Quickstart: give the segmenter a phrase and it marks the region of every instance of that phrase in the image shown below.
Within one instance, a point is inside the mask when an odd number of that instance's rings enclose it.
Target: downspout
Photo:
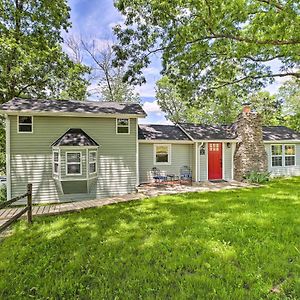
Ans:
[[[139,148],[138,131],[138,118],[134,119],[136,120],[136,187],[140,186],[139,185]]]
[[[11,138],[10,133],[11,135],[10,120],[10,119],[8,115],[7,114],[5,115],[6,121],[6,176],[7,180],[6,184],[7,190],[7,200],[9,200],[12,198],[11,183],[11,164],[10,166],[11,161],[11,157],[10,153],[11,149],[10,148]]]

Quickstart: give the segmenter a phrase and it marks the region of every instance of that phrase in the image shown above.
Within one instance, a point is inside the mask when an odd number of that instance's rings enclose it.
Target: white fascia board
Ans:
[[[194,144],[194,142],[193,141],[179,140],[160,140],[156,139],[158,140],[139,140],[139,143],[152,144]]]
[[[281,143],[279,144],[290,143],[300,143],[300,140],[266,140],[268,141],[264,140],[263,142],[267,144],[274,144]]]
[[[97,113],[93,113],[85,112],[81,113],[55,112],[38,112],[26,110],[18,111],[10,111],[0,110],[0,114],[15,115],[22,115],[27,116],[25,115],[38,116],[42,116],[69,117],[87,117],[100,118],[98,117],[107,118],[145,118],[146,116],[147,115],[131,114],[117,114]]]
[[[219,142],[230,143],[235,143],[239,142],[237,140],[233,140],[232,138],[232,140],[224,139],[217,139],[215,140],[195,140],[196,142],[211,143],[209,142],[215,143]]]

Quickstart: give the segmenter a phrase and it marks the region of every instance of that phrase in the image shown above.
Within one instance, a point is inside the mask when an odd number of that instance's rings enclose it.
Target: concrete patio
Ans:
[[[243,188],[257,187],[259,186],[243,182],[233,181],[211,181],[193,182],[191,186],[188,182],[181,184],[175,181],[176,182],[167,182],[155,183],[143,184],[138,187],[138,193],[144,194],[148,197],[152,197],[161,195],[182,193],[193,192],[218,191],[221,190]]]

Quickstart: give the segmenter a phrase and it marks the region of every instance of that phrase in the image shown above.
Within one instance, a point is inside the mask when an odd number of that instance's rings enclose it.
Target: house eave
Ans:
[[[150,144],[194,144],[194,142],[193,141],[183,140],[173,140],[159,139],[145,140],[141,140],[140,138],[139,143]]]
[[[271,144],[282,143],[300,143],[300,140],[292,139],[287,139],[285,140],[264,140],[263,142],[267,144]]]
[[[40,116],[49,116],[70,117],[85,117],[100,118],[98,117],[105,118],[114,118],[118,117],[123,118],[144,118],[148,115],[142,114],[118,114],[100,113],[80,112],[81,113],[67,112],[40,112],[29,110],[16,111],[12,111],[0,110],[0,114],[4,115],[5,114],[15,116],[21,115]]]

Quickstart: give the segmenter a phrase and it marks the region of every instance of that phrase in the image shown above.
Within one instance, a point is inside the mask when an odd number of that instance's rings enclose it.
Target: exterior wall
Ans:
[[[230,143],[230,148],[227,147],[227,142],[223,143],[223,152],[224,150],[223,159],[223,168],[224,168],[223,172],[224,178],[222,179],[228,180],[232,180],[232,163],[233,165],[232,157],[232,153],[233,145],[234,144]]]
[[[223,154],[222,156],[223,160],[223,179],[228,180],[232,180],[232,171],[233,165],[232,156],[232,152],[234,148],[234,143],[230,143],[230,148],[227,147],[227,142],[226,142],[222,144]],[[204,181],[208,180],[208,144],[206,141],[205,146],[205,154],[201,155],[200,153],[200,149],[198,149],[199,157],[198,155],[199,159],[198,180],[200,181]]]
[[[284,167],[286,166],[278,167],[272,167],[272,163],[271,162],[272,158],[271,153],[271,145],[276,144],[275,142],[271,144],[266,144],[265,142],[265,148],[267,153],[268,159],[268,171],[272,173],[270,174],[273,176],[300,176],[300,143],[296,144],[296,165],[294,166],[290,166]],[[283,144],[282,141],[281,143],[277,143],[278,144]],[[292,144],[290,143],[285,143],[288,144]]]
[[[33,133],[17,133],[17,116],[9,116],[10,120],[10,130],[11,146],[10,155],[11,177],[12,197],[22,194],[26,191],[26,186],[28,182],[33,183],[33,198],[34,202],[55,202],[98,198],[128,193],[134,191],[136,186],[136,119],[131,119],[130,124],[130,134],[116,134],[116,118],[97,118],[61,117],[33,117]],[[93,138],[100,146],[98,150],[98,177],[87,182],[89,193],[71,194],[63,194],[61,182],[53,179],[52,172],[52,149],[51,144],[70,128],[80,128]],[[74,181],[67,184],[69,190],[78,185],[84,185],[85,184]],[[65,160],[62,158],[63,163],[62,168],[64,169]]]
[[[199,160],[198,158],[199,164],[198,162],[199,167],[198,172],[198,180],[200,181],[204,181],[208,180],[208,143],[205,143],[205,154],[200,155],[200,149],[198,149],[198,154]]]
[[[193,171],[192,157],[193,151],[193,145],[189,144],[171,144],[171,165],[154,165],[154,144],[150,143],[139,143],[139,165],[140,183],[144,183],[153,181],[152,175],[151,171],[153,167],[157,167],[163,174],[174,174],[178,176],[180,173],[180,168],[186,165],[190,167]]]

